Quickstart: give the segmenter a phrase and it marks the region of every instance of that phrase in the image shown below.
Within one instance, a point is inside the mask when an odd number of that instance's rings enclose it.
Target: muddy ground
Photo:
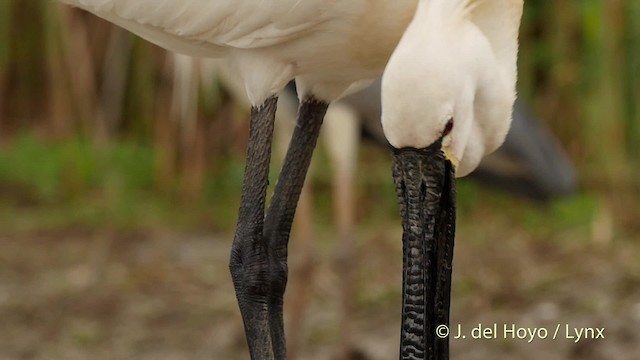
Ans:
[[[99,359],[146,360],[248,359],[247,351],[227,265],[231,235],[207,233],[193,234],[159,230],[130,232],[65,230],[54,232],[0,235],[0,360],[52,360]],[[452,314],[452,325],[460,324],[468,339],[451,340],[453,359],[639,359],[640,349],[640,242],[625,238],[598,244],[570,230],[543,237],[530,236],[518,223],[480,211],[468,215],[470,222],[460,225],[456,248]],[[398,351],[401,270],[400,228],[388,225],[369,226],[358,231],[357,281],[347,336],[339,331],[346,326],[340,322],[340,277],[336,270],[333,240],[329,230],[316,241],[314,277],[306,281],[310,301],[302,330],[297,331],[301,359],[332,359],[340,339],[350,338],[353,350],[366,359],[395,359]],[[518,328],[546,330],[548,339],[515,339],[503,336],[504,324]],[[604,339],[567,339],[565,327],[603,329]],[[293,238],[291,277],[287,300],[301,287],[296,275],[299,250]],[[490,328],[497,324],[498,333],[483,339],[471,339],[471,330],[479,325]],[[482,221],[482,229],[473,226],[474,221]],[[557,339],[550,339],[559,325]]]

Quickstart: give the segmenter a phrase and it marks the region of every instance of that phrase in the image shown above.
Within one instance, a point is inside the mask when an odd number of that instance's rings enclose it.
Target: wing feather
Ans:
[[[328,19],[328,10],[330,1],[313,0],[122,0],[60,0],[61,2],[73,5],[86,10],[127,29],[144,38],[165,48],[190,55],[205,56],[220,56],[226,48],[256,48],[276,45],[296,38]]]

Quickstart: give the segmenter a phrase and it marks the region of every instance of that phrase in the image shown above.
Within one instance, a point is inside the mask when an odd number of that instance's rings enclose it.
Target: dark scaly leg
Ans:
[[[297,122],[271,202],[265,219],[264,234],[268,246],[271,281],[270,285],[269,310],[273,348],[276,359],[286,359],[286,344],[284,334],[283,311],[283,297],[287,281],[287,247],[293,219],[299,198],[310,162],[318,137],[324,116],[328,107],[327,103],[311,97],[303,100],[300,105]]]
[[[268,244],[263,235],[263,225],[273,131],[277,101],[277,97],[270,97],[261,106],[252,108],[249,141],[238,222],[230,256],[230,268],[238,302],[242,315],[251,358],[255,360],[273,360],[274,358],[269,321],[269,292],[270,272],[268,254]]]
[[[323,119],[328,105],[312,98],[303,101],[300,107],[297,123],[266,218],[264,213],[274,119],[277,99],[272,96],[261,107],[252,109],[249,144],[238,223],[231,254],[230,267],[252,359],[257,360],[286,359],[286,345],[283,320],[283,297],[287,279],[287,244],[296,207]]]

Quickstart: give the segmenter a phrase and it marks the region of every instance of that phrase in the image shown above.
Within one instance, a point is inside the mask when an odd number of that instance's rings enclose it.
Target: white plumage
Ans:
[[[433,0],[420,2],[414,19],[407,29],[386,68],[382,86],[383,126],[388,140],[396,148],[412,147],[425,148],[441,137],[450,120],[453,125],[450,134],[444,138],[443,147],[449,158],[457,165],[456,176],[464,176],[474,170],[484,156],[492,152],[501,145],[509,129],[512,109],[516,94],[518,32],[523,4],[522,0]]]
[[[243,77],[248,97],[253,105],[259,105],[265,99],[281,90],[289,80],[296,78],[300,90],[329,102],[341,96],[351,87],[376,78],[382,71],[390,55],[414,13],[417,0],[400,0],[392,2],[387,0],[129,0],[59,0],[66,3],[80,7],[129,30],[153,43],[173,51],[189,55],[208,57],[227,57]]]

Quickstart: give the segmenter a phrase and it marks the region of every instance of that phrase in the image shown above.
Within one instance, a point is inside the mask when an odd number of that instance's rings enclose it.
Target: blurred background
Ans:
[[[204,61],[178,58],[91,15],[44,0],[0,0],[0,359],[248,359],[241,321],[227,266],[239,200],[248,129],[248,107],[229,83]],[[452,340],[452,356],[467,359],[635,359],[640,350],[640,2],[631,0],[527,1],[521,33],[519,95],[565,151],[570,163],[543,176],[551,180],[575,169],[577,176],[566,190],[528,197],[467,179],[458,182],[458,223],[453,292],[452,323],[469,328],[493,323],[553,329],[557,326],[605,328],[605,339],[591,340]],[[321,146],[315,154],[304,202],[290,245],[291,273],[286,302],[291,358],[312,359],[342,358],[385,359],[397,357],[401,280],[401,231],[388,150],[366,136],[359,146],[352,194],[345,195],[336,183],[334,156]],[[275,155],[271,184],[275,183],[279,159]]]

